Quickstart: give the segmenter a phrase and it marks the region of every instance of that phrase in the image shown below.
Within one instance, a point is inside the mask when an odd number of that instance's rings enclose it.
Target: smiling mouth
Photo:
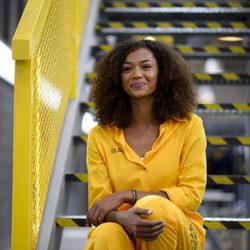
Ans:
[[[145,86],[145,84],[143,83],[133,83],[129,86],[134,89],[139,89]]]

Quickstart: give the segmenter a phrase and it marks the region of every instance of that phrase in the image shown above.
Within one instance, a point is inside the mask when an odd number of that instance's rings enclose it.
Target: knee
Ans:
[[[119,235],[126,234],[126,233],[120,224],[109,222],[101,224],[95,228],[89,233],[88,237],[91,238],[99,239],[107,241],[107,242],[113,239],[114,239],[115,235]]]
[[[179,208],[173,203],[169,200],[160,196],[154,195],[151,195],[143,197],[136,202],[135,207],[138,207],[151,210],[153,211],[153,214],[148,218],[151,220],[165,219],[166,220],[174,220],[175,222],[177,215],[177,210],[179,210]]]

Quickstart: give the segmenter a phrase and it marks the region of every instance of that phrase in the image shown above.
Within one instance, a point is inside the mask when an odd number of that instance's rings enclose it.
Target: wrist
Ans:
[[[127,203],[131,204],[131,203],[133,199],[133,195],[131,191],[132,190],[121,190],[123,191],[119,191],[122,204],[123,203]]]
[[[124,212],[125,211],[116,211],[115,216],[115,222],[123,226],[123,218],[122,220],[123,217],[122,216]]]

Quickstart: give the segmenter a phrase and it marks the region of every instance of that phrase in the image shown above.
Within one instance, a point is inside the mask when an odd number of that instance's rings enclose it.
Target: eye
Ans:
[[[148,69],[152,68],[152,65],[148,64],[145,64],[143,65],[142,66],[143,69]]]
[[[124,72],[128,72],[133,68],[129,66],[125,66],[123,67],[122,67],[121,71]]]

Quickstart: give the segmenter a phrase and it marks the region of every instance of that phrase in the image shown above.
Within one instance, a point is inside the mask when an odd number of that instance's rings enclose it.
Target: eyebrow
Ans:
[[[148,62],[152,62],[152,60],[146,59],[139,62],[141,63]],[[124,61],[124,64],[133,64],[133,63],[128,61]]]

